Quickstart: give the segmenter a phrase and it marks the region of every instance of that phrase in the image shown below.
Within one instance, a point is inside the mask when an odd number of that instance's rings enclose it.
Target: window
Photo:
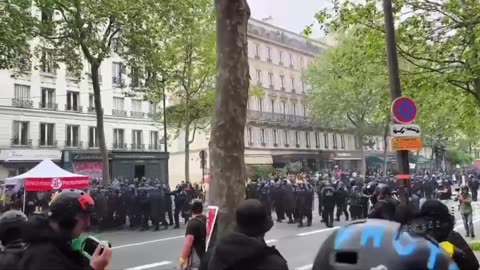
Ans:
[[[355,136],[354,139],[355,145],[355,149],[360,149],[360,141],[359,137]]]
[[[41,108],[47,108],[52,109],[54,108],[55,98],[55,89],[43,88],[41,90]]]
[[[340,135],[341,145],[341,149],[345,149],[345,135],[343,134]]]
[[[113,147],[113,148],[122,149],[124,148],[124,130],[122,129],[114,129]]]
[[[253,143],[252,129],[250,128],[247,129],[248,142],[251,146]]]
[[[294,65],[293,58],[293,56],[290,52],[289,57],[290,68],[291,67],[295,66]]]
[[[29,144],[29,122],[18,121],[14,121],[13,124],[13,129],[12,144],[15,145],[20,145],[25,146]]]
[[[337,134],[334,133],[333,136],[333,149],[337,149],[338,148],[337,141]]]
[[[289,141],[288,130],[284,130],[284,138],[285,146],[288,147],[289,145]]]
[[[285,79],[283,75],[280,75],[281,87],[282,90],[286,89],[284,88],[285,84],[284,86],[285,80],[284,82]]]
[[[112,66],[112,81],[113,85],[122,87],[123,85],[123,78],[122,80],[123,67],[122,63],[116,63],[114,62]]]
[[[302,81],[302,92],[305,92],[305,81]]]
[[[262,74],[261,70],[256,70],[256,76],[257,84],[261,85],[262,81]]]
[[[306,146],[309,147],[310,145],[310,135],[308,131],[305,131],[305,136]]]
[[[271,56],[271,51],[272,51],[270,47],[267,47],[267,61],[271,61],[270,62],[272,61]]]
[[[66,147],[79,147],[79,126],[75,125],[66,125],[66,141],[65,143]]]
[[[149,102],[149,112],[151,116],[156,116],[157,112],[157,104],[153,102]]]
[[[303,71],[304,67],[304,61],[303,57],[300,57],[300,67]]]
[[[47,23],[52,21],[53,17],[53,10],[43,9],[41,11],[41,19],[42,23]]]
[[[255,44],[255,57],[258,58],[260,57],[260,44]]]
[[[328,133],[324,133],[324,139],[325,149],[329,149],[329,140]]]
[[[297,104],[296,103],[292,103],[292,111],[293,115],[297,115]]]
[[[95,108],[94,95],[95,94],[89,94],[89,108],[93,109]]]
[[[30,100],[30,86],[26,85],[15,84],[14,87],[14,98],[17,100]]]
[[[275,113],[275,100],[273,99],[271,99],[271,112],[274,113]]]
[[[285,116],[286,112],[286,101],[283,101],[281,102],[282,106],[282,112]]]
[[[123,111],[124,109],[124,98],[116,97],[114,97],[113,100],[113,106],[114,110],[119,110]]]
[[[80,101],[78,92],[68,91],[67,94],[67,99],[66,110],[70,110],[77,111],[79,110],[79,101]]]
[[[315,132],[315,144],[317,148],[319,147],[320,143],[319,133],[317,132]]]
[[[265,146],[266,145],[265,138],[265,129],[262,128],[261,131],[261,142],[262,146]]]
[[[89,148],[98,147],[97,134],[97,128],[95,127],[89,127]]]
[[[140,76],[139,69],[134,67],[132,67],[131,70],[130,79],[131,77],[131,87],[135,88],[140,86]]]
[[[279,51],[279,64],[282,65],[283,63],[283,51]]]
[[[55,62],[52,53],[49,52],[45,50],[43,50],[41,54],[40,63],[40,68],[41,72],[54,74],[56,70],[55,69]]]
[[[41,123],[40,126],[40,143],[39,141],[40,146],[54,146],[54,124],[52,123]]]
[[[117,53],[121,52],[122,46],[122,45],[118,37],[114,38],[113,38],[111,42],[111,47],[113,52]]]
[[[150,145],[152,149],[157,150],[159,149],[159,139],[158,131],[151,131],[150,134]]]
[[[297,148],[299,145],[299,136],[298,131],[295,131],[295,141]]]
[[[263,109],[263,98],[259,97],[258,100],[258,111],[261,111],[262,113]]]
[[[269,81],[269,86],[273,88],[274,84],[273,79],[273,73],[269,73],[268,75]]]
[[[275,129],[273,129],[273,140],[274,146],[277,146],[277,130]]]
[[[132,99],[131,102],[132,111],[136,112],[140,112],[144,111],[142,109],[142,101],[140,100]]]
[[[132,148],[135,149],[141,149],[142,147],[142,131],[140,130],[133,130],[132,133]]]
[[[304,105],[302,105],[303,111],[303,116],[307,116],[306,111],[306,106]]]
[[[292,91],[295,91],[295,79],[293,78],[291,78],[291,87]]]

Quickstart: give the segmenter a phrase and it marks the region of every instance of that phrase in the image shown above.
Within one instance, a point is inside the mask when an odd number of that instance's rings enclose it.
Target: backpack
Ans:
[[[258,264],[260,264],[263,260],[269,256],[273,255],[277,255],[283,259],[283,258],[279,252],[275,247],[272,247],[266,246],[262,251],[249,258],[243,262],[240,263],[232,267],[225,269],[228,270],[238,270],[253,269],[257,269]]]

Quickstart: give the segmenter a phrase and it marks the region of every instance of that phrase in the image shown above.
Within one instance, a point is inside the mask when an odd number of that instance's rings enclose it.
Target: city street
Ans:
[[[177,261],[180,254],[183,242],[183,235],[185,228],[183,225],[179,230],[168,229],[167,231],[154,232],[150,231],[145,232],[131,231],[121,231],[99,234],[98,236],[102,239],[111,241],[113,248],[113,261],[111,269],[132,269],[139,270],[148,269],[157,270],[161,269],[166,270],[172,270],[177,268]],[[266,236],[266,241],[271,245],[275,245],[288,262],[290,269],[305,270],[310,269],[316,254],[321,244],[333,230],[325,228],[320,222],[318,215],[314,215],[314,223],[312,227],[302,228],[297,228],[296,225],[291,225],[284,223],[278,224],[277,222],[274,227]],[[480,233],[480,208],[477,204],[474,216],[475,230]],[[457,212],[456,217],[457,223],[454,229],[464,234],[463,224]],[[447,204],[453,208],[457,204],[451,201]],[[347,223],[345,222],[335,223],[335,226],[340,226]]]

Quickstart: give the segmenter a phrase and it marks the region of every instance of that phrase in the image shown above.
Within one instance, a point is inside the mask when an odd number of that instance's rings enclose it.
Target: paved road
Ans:
[[[98,235],[101,239],[110,240],[114,248],[112,270],[122,269],[139,270],[172,270],[177,268],[177,260],[180,254],[183,242],[184,227],[177,230],[169,229],[165,231],[155,232],[121,231],[110,233],[106,233]],[[265,238],[270,245],[275,245],[286,259],[290,269],[301,270],[309,270],[316,254],[319,248],[323,242],[333,230],[325,228],[318,216],[314,215],[314,223],[312,227],[304,228],[297,228],[296,225],[290,225],[285,223],[275,224],[274,228],[267,234]],[[480,237],[480,204],[475,207],[474,221],[476,226],[477,233]],[[457,223],[455,229],[463,234],[465,233],[459,214],[456,214]],[[448,205],[453,207],[457,204],[453,202],[447,202]],[[334,225],[339,226],[346,224],[344,221]]]

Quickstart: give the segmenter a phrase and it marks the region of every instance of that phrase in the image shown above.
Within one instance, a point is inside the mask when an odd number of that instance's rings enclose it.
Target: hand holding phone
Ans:
[[[91,267],[95,270],[107,270],[111,262],[112,253],[112,249],[108,245],[104,243],[100,243],[95,250],[91,258]]]

